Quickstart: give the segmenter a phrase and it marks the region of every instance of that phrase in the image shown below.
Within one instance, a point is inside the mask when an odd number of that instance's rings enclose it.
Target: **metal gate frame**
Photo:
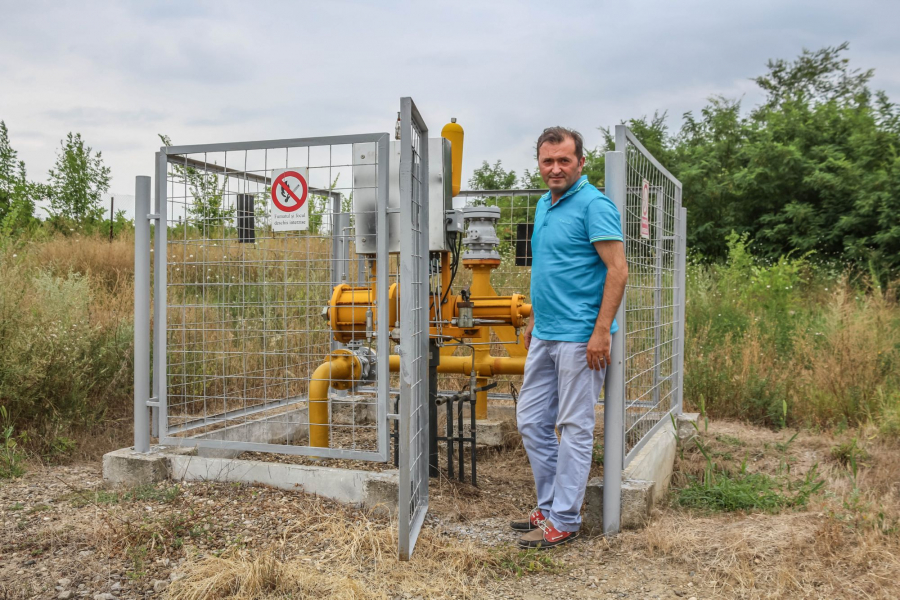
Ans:
[[[405,227],[400,237],[400,379],[399,430],[398,548],[400,561],[410,559],[428,509],[429,458],[429,381],[428,358],[429,332],[429,271],[428,128],[411,98],[405,96],[401,101],[400,222]]]
[[[661,300],[664,241],[672,242],[673,262],[673,280],[672,317],[673,333],[671,353],[672,367],[672,396],[665,414],[659,415],[656,423],[643,433],[630,449],[626,449],[626,392],[628,383],[626,369],[632,357],[627,354],[626,338],[629,334],[627,319],[628,296],[631,285],[627,285],[615,318],[620,328],[612,339],[611,355],[612,363],[608,367],[605,385],[604,428],[603,534],[615,534],[620,528],[622,474],[624,469],[653,435],[671,422],[672,418],[682,412],[683,394],[686,225],[688,212],[682,205],[682,184],[648,151],[625,125],[616,125],[615,150],[606,152],[605,175],[606,194],[616,205],[622,218],[623,237],[627,247],[629,239],[627,203],[628,193],[629,146],[665,180],[674,188],[673,226],[671,235],[661,236],[665,216],[659,208],[659,191],[651,196],[657,219],[654,225],[656,248],[654,318],[655,340],[653,366],[653,402],[647,403],[655,406],[659,404],[660,366],[662,304]],[[631,402],[636,407],[642,402]]]
[[[288,139],[162,147],[155,157],[155,213],[150,212],[150,178],[138,178],[136,184],[135,359],[135,451],[148,453],[151,427],[162,445],[235,449],[345,459],[384,461],[388,458],[388,404],[390,392],[389,360],[377,361],[377,451],[368,451],[218,440],[172,437],[167,418],[167,391],[168,385],[167,352],[158,350],[167,348],[167,290],[168,280],[167,257],[168,212],[167,203],[168,165],[171,156],[202,153],[296,148],[373,142],[377,144],[377,188],[376,215],[378,232],[385,232],[376,239],[376,260],[383,265],[389,264],[388,241],[389,133],[375,133]],[[377,351],[380,356],[388,357],[390,351],[389,294],[389,278],[381,277],[376,280]],[[155,222],[153,279],[152,384],[150,380],[151,352],[150,311],[150,222]],[[333,270],[346,268],[345,262],[332,255],[332,280],[340,275]],[[332,249],[344,252],[336,239]]]

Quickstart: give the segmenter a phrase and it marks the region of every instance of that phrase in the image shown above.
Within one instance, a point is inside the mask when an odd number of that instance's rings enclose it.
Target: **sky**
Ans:
[[[601,144],[600,127],[667,110],[671,129],[677,130],[686,111],[698,112],[713,94],[742,99],[747,110],[762,99],[751,79],[764,73],[768,59],[793,59],[805,48],[813,50],[849,41],[851,66],[876,69],[872,86],[900,100],[900,2],[895,0],[731,1],[670,0],[529,2],[525,1],[264,1],[42,1],[0,0],[0,114],[31,180],[45,181],[65,133],[78,131],[113,171],[110,192],[130,214],[135,175],[150,175],[161,132],[179,145],[393,131],[401,96],[412,96],[433,133],[454,116],[465,130],[464,183],[484,159],[517,170],[534,169],[534,142],[544,126],[564,125],[581,131],[589,148]]]

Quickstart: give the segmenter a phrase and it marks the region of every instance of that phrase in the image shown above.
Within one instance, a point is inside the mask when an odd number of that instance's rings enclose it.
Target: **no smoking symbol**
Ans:
[[[288,213],[296,211],[304,205],[308,195],[308,184],[304,177],[299,173],[295,171],[286,171],[277,176],[272,186],[272,199],[275,206],[280,210]]]

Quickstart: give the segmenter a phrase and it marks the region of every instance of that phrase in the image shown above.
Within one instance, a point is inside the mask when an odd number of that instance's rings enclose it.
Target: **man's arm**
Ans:
[[[593,332],[588,342],[586,358],[590,369],[601,369],[610,363],[609,353],[611,340],[610,329],[616,313],[623,297],[628,275],[628,268],[624,250],[624,244],[620,241],[598,241],[593,244],[601,259],[607,267],[607,273],[603,295],[599,312],[595,324]]]
[[[530,345],[532,340],[532,334],[535,322],[535,317],[532,309],[532,313],[529,318],[524,334],[524,343],[526,350],[530,349]]]

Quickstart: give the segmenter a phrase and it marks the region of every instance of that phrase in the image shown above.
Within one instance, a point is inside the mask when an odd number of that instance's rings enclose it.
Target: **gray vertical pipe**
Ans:
[[[155,348],[154,346],[153,361],[154,367],[152,370],[152,386],[151,396],[158,401],[159,397],[159,372],[155,365]],[[159,410],[158,406],[152,406],[150,411],[151,415],[151,436],[159,438]],[[155,300],[155,295],[154,293],[153,312],[153,321],[154,325],[159,322],[159,302]],[[158,188],[158,182],[156,192],[154,195],[154,207],[153,212],[158,215],[160,211],[160,206]],[[154,251],[154,263],[153,270],[154,274],[161,272],[159,269],[159,263],[156,259],[157,255]],[[154,239],[158,238],[159,222],[157,219],[154,231]],[[155,164],[158,165],[158,158]]]
[[[150,379],[150,230],[149,222],[151,178],[146,176],[137,176],[135,192],[135,240],[134,309],[134,451],[145,453],[149,452],[150,433],[147,403],[149,399]]]
[[[681,414],[683,410],[685,349],[686,323],[685,315],[686,303],[686,261],[687,239],[686,235],[687,223],[687,209],[681,207],[681,189],[678,189],[677,194],[679,217],[679,231],[680,245],[678,257],[678,284],[679,293],[678,316],[678,403],[676,414]]]
[[[155,419],[159,426],[159,439],[167,438],[167,325],[166,321],[167,293],[167,271],[166,264],[167,242],[167,155],[159,151],[156,155],[156,207],[157,221],[155,230],[154,267],[154,369],[156,376],[157,387],[155,393],[159,407],[155,412]]]
[[[610,359],[612,363],[608,366],[605,382],[603,512],[602,521],[603,533],[607,535],[618,533],[620,529],[621,489],[624,454],[625,363],[625,336],[627,330],[625,316],[626,299],[624,295],[616,314],[618,332],[612,336]],[[606,194],[616,205],[622,218],[623,238],[627,240],[626,216],[626,165],[624,151],[612,151],[606,153],[605,174]]]

